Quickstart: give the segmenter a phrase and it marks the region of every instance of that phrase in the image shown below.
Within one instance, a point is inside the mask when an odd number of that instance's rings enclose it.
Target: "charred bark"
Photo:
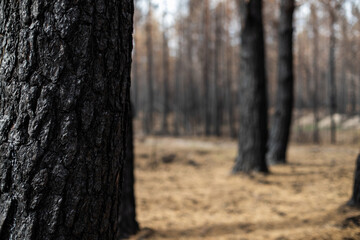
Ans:
[[[125,157],[126,122],[128,117],[133,23],[133,1],[128,0],[118,1],[72,1],[68,0],[50,1],[46,0],[18,1],[0,0],[0,181],[0,239],[20,239],[24,240],[53,239],[119,239],[121,191],[123,165]]]
[[[360,155],[359,155],[356,162],[356,169],[354,174],[354,178],[353,193],[351,199],[348,201],[347,205],[351,206],[355,206],[360,207]]]
[[[313,75],[313,90],[312,94],[313,102],[314,126],[313,135],[313,142],[318,144],[320,142],[319,129],[318,125],[319,121],[318,104],[318,74],[319,76],[318,71],[319,67],[318,66],[319,44],[318,18],[317,13],[316,6],[312,4],[311,7],[312,30],[313,32],[313,72],[312,77]]]
[[[166,29],[164,29],[163,32],[163,108],[162,129],[162,134],[168,134],[168,125],[167,120],[168,122],[169,104],[169,82],[170,76],[169,78],[170,73],[169,56],[168,38],[167,36]],[[163,24],[164,28],[165,28],[165,23]]]
[[[240,78],[241,82],[240,99],[241,108],[240,111],[240,124],[238,154],[235,165],[233,169],[233,173],[242,172],[249,172],[253,171],[268,172],[265,156],[266,154],[266,147],[268,135],[267,122],[268,118],[267,111],[267,82],[265,72],[265,54],[262,12],[262,0],[254,0],[250,1],[242,0],[240,3],[240,16],[242,17],[241,48],[241,57],[240,62],[241,74]]]
[[[204,19],[203,25],[204,23],[203,51],[203,77],[204,99],[204,111],[205,131],[205,135],[208,136],[211,134],[211,116],[210,101],[209,80],[210,61],[209,57],[210,31],[210,25],[209,0],[205,0],[204,3]]]
[[[134,116],[131,107],[129,114],[127,122],[126,144],[126,157],[124,165],[122,189],[122,194],[120,208],[120,221],[119,234],[120,238],[126,238],[137,233],[139,229],[138,221],[137,223],[136,218],[136,208],[134,188],[135,181],[134,172],[134,147],[133,118]]]
[[[270,164],[283,164],[287,162],[286,157],[287,149],[289,140],[293,106],[294,98],[294,85],[293,62],[293,24],[294,0],[280,0],[280,16],[278,38],[279,38],[278,51],[279,55],[278,62],[278,85],[276,104],[276,108],[272,125],[269,145],[268,160]]]
[[[152,28],[152,9],[151,0],[149,0],[148,5],[148,12],[146,28],[146,37],[147,59],[147,94],[147,103],[145,113],[145,117],[144,115],[143,122],[144,132],[148,134],[150,133],[153,125],[154,102],[153,85],[153,51]]]

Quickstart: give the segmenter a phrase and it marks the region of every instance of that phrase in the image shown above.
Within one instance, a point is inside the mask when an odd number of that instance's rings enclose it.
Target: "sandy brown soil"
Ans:
[[[251,176],[239,175],[231,177],[230,172],[236,153],[236,142],[224,140],[153,138],[136,139],[136,191],[138,220],[143,230],[133,239],[220,239],[239,240],[274,239],[278,240],[297,239],[339,239],[343,240],[360,239],[360,228],[344,220],[350,217],[360,216],[360,211],[342,206],[350,197],[352,188],[355,159],[360,149],[356,146],[291,146],[289,156],[290,163],[285,166],[271,167],[271,174],[267,175],[256,174]]]

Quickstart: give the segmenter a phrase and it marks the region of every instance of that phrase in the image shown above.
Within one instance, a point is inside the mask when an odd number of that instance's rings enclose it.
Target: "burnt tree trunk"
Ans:
[[[311,18],[312,22],[313,40],[313,75],[312,73],[313,79],[313,90],[312,94],[313,102],[314,126],[313,135],[313,142],[318,144],[320,142],[319,129],[318,122],[319,124],[318,102],[318,93],[319,95],[318,90],[319,90],[318,85],[318,71],[319,67],[318,66],[319,44],[318,18],[316,6],[313,3],[311,6]]]
[[[336,42],[335,29],[336,17],[335,12],[334,10],[330,10],[330,34],[329,55],[329,86],[330,90],[329,99],[329,111],[331,119],[331,143],[334,144],[336,143],[336,124],[334,118],[337,108],[336,98],[336,94],[335,65],[335,52]]]
[[[360,155],[359,155],[356,162],[356,169],[354,174],[354,178],[353,193],[351,199],[348,201],[347,205],[351,206],[355,206],[359,207],[360,205]]]
[[[162,134],[168,134],[168,125],[167,120],[168,122],[169,104],[169,88],[170,72],[169,53],[168,38],[165,25],[165,20],[163,20],[163,28],[164,26],[163,35],[163,107],[162,130]],[[167,13],[164,13],[164,19],[166,14]]]
[[[270,164],[283,164],[287,162],[286,157],[287,150],[291,128],[292,111],[293,107],[294,97],[293,93],[294,89],[293,60],[293,24],[294,0],[280,0],[280,16],[278,37],[279,41],[278,47],[278,86],[276,104],[276,108],[272,125],[269,145],[268,160]]]
[[[128,115],[127,123],[126,144],[126,156],[125,160],[123,173],[122,194],[120,208],[119,213],[120,211],[120,238],[126,238],[137,233],[139,229],[139,226],[136,220],[136,207],[134,189],[135,178],[134,177],[134,153],[133,120],[133,110],[132,106]]]
[[[223,7],[220,3],[215,10],[215,34],[214,67],[214,81],[215,85],[214,94],[214,102],[215,100],[214,109],[214,127],[216,136],[221,136],[222,132],[221,131],[223,111],[222,113],[223,104],[222,101],[223,77],[221,73],[221,66],[222,36],[222,13]]]
[[[240,0],[240,16],[242,17],[241,46],[241,54],[240,65],[241,70],[240,77],[241,84],[240,97],[240,119],[238,155],[235,165],[233,168],[233,173],[242,172],[249,172],[253,171],[268,172],[265,156],[266,154],[266,147],[268,135],[267,123],[268,118],[267,111],[267,82],[265,72],[265,53],[262,14],[262,0]]]
[[[204,0],[204,14],[203,25],[204,29],[203,46],[203,76],[204,98],[204,111],[205,131],[205,135],[208,136],[211,134],[211,119],[210,98],[209,83],[210,83],[209,79],[210,63],[209,55],[210,33],[210,19],[209,0]]]
[[[61,0],[63,1],[7,1],[1,0],[0,7],[0,101],[0,239],[32,239],[119,239],[120,231],[120,213],[122,174],[125,155],[126,125],[129,101],[133,20],[133,1],[128,0],[103,2]]]
[[[148,5],[148,12],[146,28],[146,37],[147,59],[147,94],[147,99],[146,108],[144,116],[143,121],[144,132],[148,134],[150,133],[153,125],[154,101],[153,86],[153,51],[152,28],[152,9],[151,0],[149,0]]]

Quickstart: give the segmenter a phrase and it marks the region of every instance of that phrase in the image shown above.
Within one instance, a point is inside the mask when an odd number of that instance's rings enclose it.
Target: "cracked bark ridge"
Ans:
[[[125,155],[126,122],[128,114],[132,42],[133,1],[129,0],[113,1],[91,0],[53,0],[34,0],[14,1],[0,0],[0,239],[118,239],[120,218],[119,206],[121,199],[122,174]]]

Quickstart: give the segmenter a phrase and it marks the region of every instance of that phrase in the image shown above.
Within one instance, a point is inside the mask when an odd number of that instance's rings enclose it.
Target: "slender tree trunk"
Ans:
[[[122,194],[121,203],[119,206],[120,218],[119,216],[120,226],[120,238],[126,238],[137,233],[139,229],[139,226],[136,220],[136,207],[134,189],[135,180],[134,175],[134,142],[133,119],[134,116],[132,110],[132,105],[128,115],[127,123],[126,144],[126,156],[124,166],[123,175]]]
[[[331,120],[331,143],[334,144],[336,143],[336,124],[334,118],[334,114],[335,116],[337,106],[336,101],[336,95],[335,66],[335,48],[336,42],[335,29],[336,17],[334,12],[330,10],[330,35],[329,56],[329,85],[330,89],[329,100],[329,108]]]
[[[265,156],[268,133],[267,125],[268,121],[267,108],[267,83],[265,71],[265,52],[263,26],[262,13],[262,0],[240,0],[240,16],[242,17],[241,46],[241,61],[240,59],[241,76],[240,105],[241,103],[240,116],[239,150],[235,165],[233,169],[233,173],[242,172],[249,172],[253,171],[268,172]]]
[[[133,1],[110,1],[106,3],[90,1],[33,1],[0,1],[0,45],[3,46],[0,51],[0,166],[0,239],[42,240],[53,239],[118,239],[121,234],[119,205],[121,201],[122,175],[125,156],[126,128],[129,102],[133,20]]]
[[[232,58],[233,56],[231,43],[230,28],[230,13],[229,0],[226,0],[226,10],[225,8],[226,14],[226,62],[226,96],[227,108],[229,125],[230,135],[233,139],[236,135],[236,132],[234,122],[234,114],[232,84],[233,79],[232,66],[233,65]]]
[[[169,59],[169,51],[167,34],[166,29],[164,29],[163,32],[163,110],[162,129],[162,133],[167,135],[168,131],[168,127],[167,120],[168,122],[169,104],[169,76],[170,72]],[[164,27],[165,28],[165,25],[163,25]]]
[[[178,40],[178,52],[176,61],[175,72],[175,92],[174,90],[175,96],[175,108],[174,131],[174,135],[177,136],[179,135],[180,120],[181,112],[181,99],[180,95],[181,77],[181,73],[183,68],[182,65],[182,35],[181,37],[182,30],[182,26],[180,26],[180,28]]]
[[[210,25],[209,0],[204,0],[204,23],[203,21],[204,27],[204,31],[203,52],[203,76],[204,98],[203,100],[204,104],[204,109],[205,131],[205,135],[208,136],[211,134],[211,127],[210,123],[211,119],[210,98],[209,93],[209,66],[210,62],[209,56],[210,58],[209,52],[210,36]]]
[[[216,10],[215,17],[215,46],[214,69],[214,78],[215,82],[214,97],[215,102],[214,107],[214,119],[215,135],[217,136],[221,136],[222,114],[222,100],[221,96],[222,88],[222,77],[220,73],[220,68],[221,60],[220,60],[222,44],[222,15],[221,17],[222,11],[222,6],[223,5],[219,4]]]
[[[146,134],[150,133],[153,125],[154,100],[153,89],[153,53],[152,32],[152,9],[151,0],[149,0],[148,5],[148,17],[146,27],[146,36],[147,58],[147,79],[148,83],[147,88],[148,91],[147,96],[147,106],[144,118],[144,130]]]
[[[313,74],[312,72],[313,80],[313,98],[313,107],[314,121],[313,138],[313,142],[317,144],[320,142],[319,129],[318,125],[319,121],[318,104],[318,96],[319,92],[318,85],[318,65],[319,45],[319,41],[318,22],[317,11],[316,6],[312,4],[311,7],[312,28],[313,32]]]
[[[276,108],[272,125],[271,134],[269,144],[268,161],[272,164],[283,164],[287,162],[286,157],[287,149],[290,135],[293,104],[294,100],[293,94],[294,88],[293,59],[293,24],[294,0],[280,0],[280,17],[278,37],[279,40],[278,49],[279,56],[278,61],[278,85],[276,104]]]

